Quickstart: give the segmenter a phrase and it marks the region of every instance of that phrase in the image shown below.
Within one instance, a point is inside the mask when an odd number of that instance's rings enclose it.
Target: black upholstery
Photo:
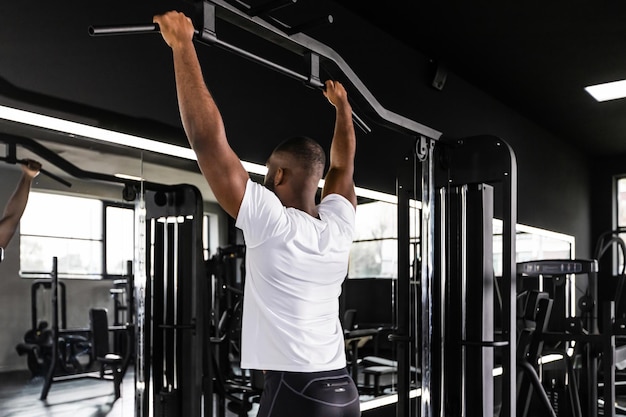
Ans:
[[[122,370],[123,366],[123,357],[111,351],[109,341],[109,331],[107,310],[102,308],[94,308],[90,310],[90,324],[92,336],[92,348],[93,360],[100,365],[100,377],[105,378],[108,369],[113,378],[116,399],[120,397],[121,393],[120,388],[123,374]]]

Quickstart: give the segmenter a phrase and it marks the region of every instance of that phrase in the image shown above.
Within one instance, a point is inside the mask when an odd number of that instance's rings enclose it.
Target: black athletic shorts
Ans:
[[[266,371],[264,386],[257,417],[357,417],[361,416],[358,389],[345,368],[340,370],[306,373],[274,371]]]

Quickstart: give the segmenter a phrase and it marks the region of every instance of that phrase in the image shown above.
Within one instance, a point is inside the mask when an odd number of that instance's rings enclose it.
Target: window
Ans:
[[[355,237],[351,250],[349,269],[348,278],[397,278],[398,267],[397,234],[397,205],[380,201],[375,201],[358,205],[356,212]],[[418,221],[419,211],[413,203],[410,218],[411,264],[415,265],[414,260],[418,253],[419,235]]]
[[[106,260],[106,274],[120,276],[125,275],[128,271],[127,262],[133,260],[134,248],[134,210],[127,207],[119,206],[107,205],[105,213],[106,231],[106,250],[105,254]]]
[[[349,278],[397,278],[397,206],[391,203],[376,201],[358,205],[356,212],[356,235],[351,250],[349,270],[348,274]],[[543,259],[571,259],[575,252],[575,239],[571,236],[533,227],[517,224],[516,229],[516,262]],[[417,266],[415,260],[419,259],[420,215],[419,202],[411,201],[410,224],[410,247],[411,276],[416,276],[412,269]],[[502,221],[494,218],[493,227],[494,273],[500,277],[502,273]],[[626,228],[626,204],[624,204],[623,212],[624,226]],[[623,186],[624,192],[623,202],[626,202],[626,179]]]
[[[33,277],[48,276],[52,269],[52,260],[55,256],[58,261],[58,275],[63,278],[75,278],[98,279],[104,277],[119,277],[125,274],[127,261],[133,260],[134,246],[134,215],[132,207],[114,204],[95,199],[37,192],[31,192],[28,205],[21,220],[20,227],[21,240],[20,253],[21,275],[25,277]]]
[[[573,259],[575,252],[575,238],[572,236],[551,231],[544,229],[527,226],[528,225],[516,224],[516,262],[525,262],[533,260],[552,259]],[[493,219],[493,244],[494,260],[493,267],[495,276],[502,276],[502,270],[503,256],[502,252],[503,244],[503,225],[502,221],[498,219]]]

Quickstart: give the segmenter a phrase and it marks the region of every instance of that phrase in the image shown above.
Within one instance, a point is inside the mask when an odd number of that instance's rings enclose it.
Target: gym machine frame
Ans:
[[[433,380],[433,365],[438,372],[440,365],[433,363],[433,355],[443,363],[443,353],[435,350],[434,336],[434,324],[441,324],[433,313],[442,314],[445,307],[434,303],[435,229],[433,217],[435,210],[433,151],[441,133],[383,108],[347,64],[335,51],[298,31],[314,23],[293,26],[285,25],[273,18],[265,19],[260,17],[279,7],[283,7],[289,2],[273,2],[254,8],[238,1],[236,6],[221,0],[203,1],[203,28],[195,32],[195,39],[201,43],[218,46],[302,81],[310,87],[323,88],[319,75],[319,64],[333,62],[359,92],[369,108],[382,125],[417,137],[415,156],[422,163],[421,184],[422,210],[421,271],[421,323],[411,330],[409,290],[411,284],[408,272],[408,234],[408,205],[411,191],[415,192],[416,172],[410,178],[400,177],[398,181],[399,243],[398,327],[391,339],[398,344],[398,393],[397,415],[402,417],[410,414],[409,389],[410,354],[419,328],[422,374],[421,386],[422,392],[421,417],[434,416],[444,400],[443,383]],[[514,324],[515,270],[516,170],[513,152],[502,140],[489,138],[487,146],[483,140],[476,140],[478,147],[471,150],[475,153],[487,150],[486,156],[503,157],[504,167],[497,164],[467,165],[464,158],[468,155],[457,154],[450,172],[459,176],[448,180],[453,182],[464,176],[470,181],[496,181],[504,184],[504,263],[503,281],[506,285],[503,313],[503,340],[459,340],[469,351],[474,343],[478,345],[483,366],[488,366],[486,350],[503,347],[503,416],[515,416],[515,341]],[[218,39],[215,29],[216,16],[308,59],[310,74],[303,75]],[[91,26],[88,31],[92,36],[133,33],[158,32],[158,25]],[[485,273],[492,267],[492,255],[487,247],[485,252],[478,255],[484,261]],[[353,112],[354,123],[367,133],[371,129]],[[492,400],[489,394],[491,387],[485,387],[479,397],[483,403]],[[484,329],[468,326],[469,338],[484,333]],[[459,382],[460,391],[470,389],[464,380]],[[495,145],[505,152],[495,152],[490,147]],[[471,395],[461,394],[464,399],[471,400]],[[321,23],[330,23],[333,18],[326,18]],[[477,170],[479,177],[471,170]],[[438,387],[433,382],[442,383]]]
[[[432,400],[438,397],[443,398],[440,388],[432,383],[433,363],[433,288],[435,257],[435,231],[433,215],[435,207],[434,183],[435,165],[433,161],[435,145],[442,133],[383,108],[343,59],[329,47],[299,32],[315,22],[292,26],[281,24],[275,19],[260,18],[261,11],[265,15],[277,6],[270,5],[261,9],[248,7],[241,1],[235,6],[222,0],[203,1],[203,29],[195,35],[199,42],[220,47],[267,66],[294,78],[304,81],[306,85],[315,88],[323,88],[319,75],[320,64],[334,64],[361,95],[353,98],[363,100],[369,116],[376,119],[379,124],[417,138],[415,155],[421,163],[422,225],[421,254],[421,304],[419,331],[410,329],[409,303],[398,303],[399,322],[397,332],[393,337],[402,353],[398,359],[399,374],[397,415],[403,417],[409,415],[409,380],[410,353],[419,335],[422,369],[422,389],[421,416],[434,416],[437,405]],[[295,53],[304,56],[309,64],[310,74],[302,75],[218,39],[215,30],[215,18],[220,18]],[[503,395],[503,417],[515,415],[514,381],[515,355],[505,353]],[[514,240],[515,211],[515,169],[513,164],[510,177],[506,180],[510,210],[505,209],[508,221],[505,225],[505,243]],[[121,181],[117,178],[86,172],[72,166],[66,166],[65,171],[73,171],[78,177],[128,184],[128,186],[150,190],[164,190],[162,185],[143,182]],[[93,35],[105,35],[135,32],[139,33],[158,30],[154,25],[136,25],[111,27],[90,27],[89,32]],[[411,179],[399,178],[398,213],[408,212],[408,190],[416,191],[416,176],[414,171]],[[408,254],[404,254],[403,236],[408,230],[407,223],[399,236],[399,260],[406,260],[399,270],[399,285],[411,285],[407,270]],[[509,279],[509,264],[514,271],[514,242],[504,252],[505,279]],[[353,112],[354,123],[367,134],[369,127]],[[19,142],[35,147],[36,143],[20,137]],[[0,140],[9,143],[17,138],[3,135]],[[138,335],[137,343],[143,343],[145,335]],[[316,23],[330,23],[333,19],[327,18]],[[514,343],[504,348],[508,353]],[[455,163],[464,161],[463,155]],[[136,268],[146,267],[136,263]],[[505,161],[512,161],[507,155]]]
[[[142,191],[136,202],[136,252],[135,297],[137,332],[136,337],[135,416],[149,416],[151,410],[158,416],[202,416],[202,393],[210,375],[203,367],[203,352],[208,348],[205,343],[205,323],[204,304],[209,302],[203,260],[202,229],[203,209],[201,192],[192,185],[178,185],[155,191]]]
[[[217,46],[259,63],[293,78],[303,81],[307,86],[315,88],[324,88],[319,76],[321,63],[334,63],[358,91],[370,110],[370,115],[375,116],[383,126],[418,137],[430,143],[440,138],[441,133],[383,108],[342,58],[329,47],[297,31],[310,25],[309,23],[293,27],[284,24],[276,25],[277,20],[273,18],[271,23],[257,16],[262,12],[266,14],[277,7],[282,7],[286,2],[279,6],[274,2],[262,10],[245,7],[244,2],[238,2],[238,8],[224,1],[202,1],[203,25],[202,30],[196,30],[194,39],[203,44]],[[303,75],[218,39],[215,29],[215,21],[217,16],[260,37],[305,57],[309,64],[310,74]],[[410,367],[410,360],[401,356],[398,361],[399,375],[399,399],[397,409],[397,416],[408,416],[409,390],[408,376]],[[89,31],[91,36],[158,32],[158,25],[153,24],[143,25],[90,26]],[[432,147],[423,157],[428,163],[424,164],[425,177],[430,178]],[[366,134],[371,130],[353,111],[353,120]],[[400,350],[411,342],[403,336],[395,335]],[[424,247],[428,248],[432,247],[427,241],[432,238],[432,234],[425,234]],[[423,408],[422,415],[431,415],[428,409],[431,405],[427,403]],[[430,386],[430,380],[422,377],[422,386]],[[427,216],[422,223],[430,225],[430,220]],[[430,336],[425,336],[422,340],[430,340]],[[430,348],[429,344],[423,350],[427,352]],[[431,183],[426,183],[422,186],[429,187]],[[431,195],[428,190],[424,195]],[[424,264],[432,265],[432,261]],[[209,391],[205,395],[213,395]]]
[[[569,358],[566,352],[562,352],[564,360],[573,360],[578,354],[580,359],[580,381],[572,388],[580,401],[574,414],[595,417],[599,416],[598,371],[601,370],[603,378],[602,416],[615,417],[615,354],[616,350],[615,337],[618,333],[615,325],[615,301],[601,301],[598,296],[598,263],[596,259],[586,260],[576,259],[568,260],[549,259],[537,261],[520,262],[517,267],[518,275],[539,279],[549,279],[552,283],[553,291],[547,291],[554,299],[553,313],[556,309],[563,314],[569,307],[565,290],[568,276],[586,274],[588,278],[588,289],[586,294],[579,299],[578,306],[581,311],[581,316],[554,317],[545,328],[538,328],[533,336],[541,343],[575,343],[573,357]],[[523,380],[519,390],[525,401],[530,394],[528,382]],[[542,353],[540,349],[536,349],[528,359],[536,361]],[[520,404],[520,413],[526,414],[528,405]],[[602,323],[598,318],[601,310]],[[601,356],[602,367],[599,366]]]
[[[68,334],[70,338],[74,335],[81,334],[89,335],[90,329],[67,330],[65,327],[65,284],[59,281],[58,272],[58,258],[53,256],[52,263],[52,269],[50,275],[49,287],[51,295],[51,309],[52,319],[51,328],[52,332],[51,359],[45,378],[40,396],[40,400],[46,400],[53,382],[64,381],[78,378],[93,377],[94,373],[93,369],[78,370],[74,373],[70,373],[65,375],[57,375],[57,366],[59,362],[59,345],[61,338]],[[122,375],[126,372],[131,354],[130,349],[130,342],[126,347],[126,351],[123,358],[122,367]],[[61,326],[59,326],[59,288],[62,288],[61,294],[62,300],[62,309]],[[115,326],[108,329],[122,330],[126,333],[130,329],[125,326]],[[78,340],[69,343],[75,343],[88,342],[88,338],[81,338]],[[103,379],[103,374],[99,375],[98,379]],[[91,367],[91,360],[87,367]]]
[[[414,153],[406,157],[398,175],[398,231],[399,265],[397,299],[397,333],[392,336],[398,344],[398,388],[399,392],[398,415],[409,415],[410,403],[406,394],[409,382],[408,363],[415,338],[421,336],[419,358],[422,374],[421,399],[421,416],[454,415],[494,415],[493,349],[498,349],[500,355],[502,402],[500,416],[514,416],[516,412],[516,310],[515,240],[516,210],[516,161],[512,149],[499,138],[485,135],[456,140],[441,140],[437,142],[421,137],[416,141]],[[420,308],[412,306],[409,297],[412,279],[409,275],[408,203],[410,198],[417,198],[416,167],[418,160],[421,164],[422,239],[421,244],[421,276],[412,278],[419,282]],[[496,283],[493,272],[492,221],[496,207],[503,219],[501,332],[497,338],[493,318],[493,288]],[[410,313],[414,307],[420,316],[412,329]],[[469,315],[473,310],[478,312],[477,319]],[[502,203],[494,207],[496,200]]]

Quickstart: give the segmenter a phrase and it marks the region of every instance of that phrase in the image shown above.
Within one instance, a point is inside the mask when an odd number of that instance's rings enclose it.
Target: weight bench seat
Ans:
[[[390,367],[397,368],[397,361],[384,358],[376,356],[366,356],[363,358],[363,362],[372,364],[376,366],[386,366]],[[419,367],[411,366],[410,369],[411,373],[418,374],[420,373]]]
[[[380,383],[380,378],[382,375],[393,374],[397,373],[397,368],[392,366],[385,366],[381,365],[377,366],[366,367],[363,371],[364,377],[364,385],[370,387],[370,376],[373,376],[374,382],[373,386],[374,388],[374,395],[377,396],[383,394]]]

